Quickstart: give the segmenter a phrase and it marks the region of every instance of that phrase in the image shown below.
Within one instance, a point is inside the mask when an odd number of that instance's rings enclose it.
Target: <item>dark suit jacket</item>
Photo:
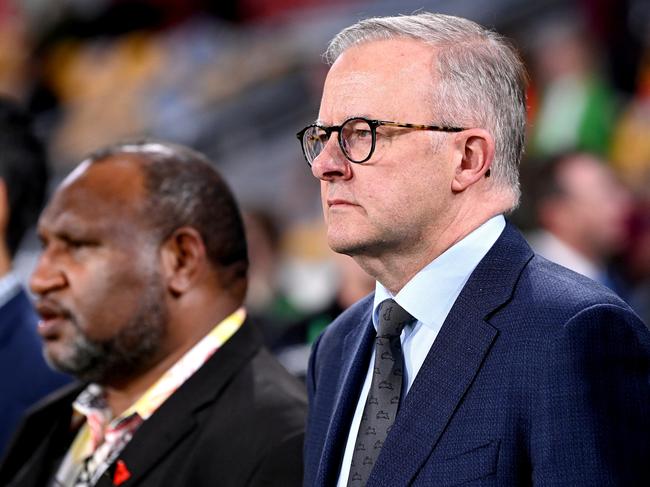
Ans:
[[[22,289],[0,308],[0,458],[10,438],[27,409],[49,393],[71,381],[69,377],[56,372],[49,368],[43,357],[41,340],[36,331],[38,319],[26,292]]]
[[[518,231],[509,225],[475,270],[454,304],[400,409],[367,486],[425,485],[430,486],[473,485],[650,486],[650,331],[623,301],[600,285],[534,255]],[[335,486],[349,428],[375,339],[371,320],[372,294],[340,316],[314,345],[307,382],[310,403],[305,450],[305,486]]]
[[[137,431],[119,457],[132,475],[121,487],[142,486],[225,486],[272,485],[283,486],[300,485],[302,477],[302,448],[306,407],[306,398],[302,385],[287,373],[262,345],[260,334],[248,322],[227,342],[156,411]],[[74,435],[70,432],[71,404],[81,389],[66,390],[34,411],[28,418],[0,469],[0,485],[15,487],[43,487],[52,470],[57,468],[51,463],[64,455]],[[99,487],[112,486],[116,462],[98,482]]]

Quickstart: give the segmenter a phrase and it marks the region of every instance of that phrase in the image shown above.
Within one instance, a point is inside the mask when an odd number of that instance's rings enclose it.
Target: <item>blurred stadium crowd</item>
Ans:
[[[513,38],[527,63],[531,79],[529,148],[522,166],[523,202],[512,218],[526,230],[539,252],[612,287],[650,322],[650,2],[639,0],[526,1],[522,0],[457,1],[273,0],[0,0],[0,92],[20,100],[32,114],[38,134],[47,144],[54,183],[91,150],[122,138],[146,134],[186,144],[206,153],[230,182],[246,213],[252,264],[249,307],[265,324],[268,338],[295,374],[303,373],[310,341],[341,310],[372,289],[375,284],[346,257],[335,258],[323,240],[318,185],[304,161],[294,133],[316,117],[320,91],[327,68],[320,57],[330,36],[361,17],[411,12],[422,9],[466,16]],[[16,265],[25,277],[36,243],[26,240]]]

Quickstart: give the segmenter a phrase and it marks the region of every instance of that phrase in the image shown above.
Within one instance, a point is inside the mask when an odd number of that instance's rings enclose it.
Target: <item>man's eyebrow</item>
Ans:
[[[339,125],[348,120],[357,118],[361,118],[370,120],[374,120],[375,118],[366,113],[362,113],[360,114],[355,114],[347,115],[343,118],[341,119],[341,123],[337,124],[327,124],[323,122],[319,119],[314,122],[314,124],[321,126],[327,127],[337,125]]]
[[[65,212],[47,223],[47,231],[49,234],[58,236],[63,235],[69,236],[82,234],[85,235],[101,230],[107,223],[82,219],[71,212]],[[44,229],[40,228],[42,232]]]

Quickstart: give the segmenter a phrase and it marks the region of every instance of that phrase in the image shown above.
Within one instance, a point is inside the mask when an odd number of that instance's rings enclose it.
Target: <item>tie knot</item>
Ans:
[[[382,302],[380,306],[378,332],[377,336],[390,338],[399,336],[405,326],[415,320],[412,316],[392,299],[389,299]]]

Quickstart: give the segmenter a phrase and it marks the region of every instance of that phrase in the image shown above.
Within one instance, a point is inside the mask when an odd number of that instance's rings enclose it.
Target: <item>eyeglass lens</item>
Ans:
[[[372,150],[373,144],[373,130],[368,121],[361,119],[350,119],[343,124],[340,129],[339,143],[342,150],[348,159],[354,162],[361,162],[367,160]],[[303,135],[303,142],[305,153],[310,164],[315,160],[322,151],[329,138],[327,131],[319,127],[314,126],[309,128]]]

